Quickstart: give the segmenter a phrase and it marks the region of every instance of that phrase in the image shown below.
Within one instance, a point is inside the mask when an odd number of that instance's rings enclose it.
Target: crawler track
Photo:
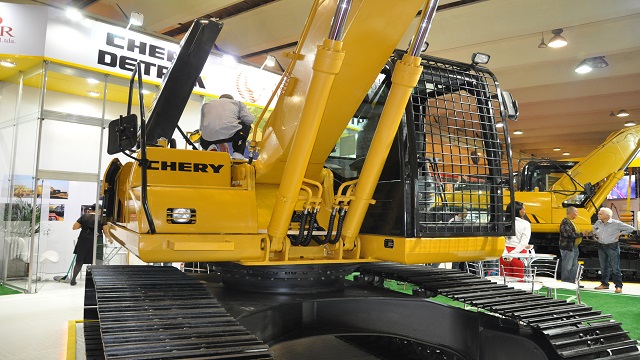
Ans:
[[[123,359],[231,359],[248,360],[273,359],[268,347],[238,323],[199,282],[173,267],[133,266],[93,266],[88,274],[85,304],[85,318],[99,320],[99,328],[94,322],[85,328],[85,340],[88,358]]]
[[[640,359],[640,353],[635,340],[630,339],[626,331],[609,315],[585,306],[552,299],[490,282],[475,275],[453,270],[432,268],[421,266],[411,266],[388,263],[362,264],[358,270],[365,277],[375,277],[406,282],[419,286],[421,290],[433,294],[439,294],[489,312],[517,321],[521,326],[530,328],[541,335],[539,338],[546,340],[555,352],[558,359]]]
[[[349,295],[339,298],[316,296],[294,297],[293,302],[282,302],[283,295],[273,295],[272,303],[265,294],[249,294],[217,287],[213,292],[194,277],[183,273],[172,267],[136,266],[92,266],[86,278],[85,320],[97,320],[85,324],[85,342],[88,359],[273,359],[271,351],[258,337],[269,343],[297,331],[318,335],[332,328],[339,330],[336,334],[385,334],[398,334],[400,338],[414,339],[424,344],[440,344],[465,354],[471,359],[495,359],[505,341],[526,345],[528,349],[540,349],[538,355],[522,354],[522,359],[602,359],[613,360],[640,359],[637,343],[610,316],[586,306],[548,298],[494,283],[460,271],[387,263],[359,265],[360,279],[372,281],[390,279],[415,284],[424,292],[443,295],[487,312],[478,314],[410,297],[379,297],[372,289],[382,289],[363,284],[350,286],[353,291],[368,292],[374,297],[353,297]],[[457,326],[444,327],[476,338],[460,343],[438,333],[438,325],[428,321],[447,321]],[[288,324],[283,329],[277,324]]]

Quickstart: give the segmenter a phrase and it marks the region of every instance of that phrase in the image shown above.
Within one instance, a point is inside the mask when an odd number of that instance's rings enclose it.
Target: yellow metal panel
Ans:
[[[493,259],[498,258],[504,251],[505,237],[479,237],[457,238],[406,238],[377,235],[364,235],[360,234],[362,245],[362,257],[408,264],[480,260]]]
[[[242,260],[253,261],[261,261],[264,257],[264,236],[259,234],[244,234],[240,235],[220,234],[140,234],[122,227],[109,224],[109,231],[113,238],[137,255],[144,262],[194,261],[204,262],[227,261],[238,261]]]
[[[215,233],[257,233],[257,212],[254,192],[241,189],[192,188],[186,187],[165,187],[151,186],[147,189],[149,206],[157,232],[162,233],[192,233],[196,234]],[[197,220],[195,224],[172,224],[167,221],[167,208],[195,208]],[[143,211],[137,220],[142,222],[143,226],[140,231],[144,233],[148,230]],[[140,201],[139,197],[135,200]]]
[[[235,248],[234,243],[229,241],[223,242],[176,242],[169,239],[167,247],[172,250],[181,251],[233,251]]]

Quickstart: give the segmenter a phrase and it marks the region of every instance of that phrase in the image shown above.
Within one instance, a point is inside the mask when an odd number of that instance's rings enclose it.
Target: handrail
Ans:
[[[129,89],[127,109],[127,115],[131,114],[132,101],[134,81],[136,76],[138,77],[138,89],[140,108],[140,157],[137,161],[141,169],[141,200],[145,214],[149,227],[149,234],[155,234],[156,232],[155,225],[148,205],[147,186],[147,172],[148,160],[146,156],[146,130],[144,105],[143,86],[141,67],[141,63],[139,60],[134,69],[130,80]]]

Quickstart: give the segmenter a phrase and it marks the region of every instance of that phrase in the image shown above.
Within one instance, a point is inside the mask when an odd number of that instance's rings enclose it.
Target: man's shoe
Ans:
[[[615,289],[615,293],[622,293],[622,288],[620,287],[616,287]]]
[[[602,290],[609,289],[609,287],[601,284],[601,285],[598,286],[593,289],[599,290]]]
[[[237,160],[246,160],[246,159],[243,154],[237,153],[239,152],[234,152],[231,156],[232,159]]]
[[[70,283],[71,286],[75,286],[77,284],[76,280],[71,280]]]

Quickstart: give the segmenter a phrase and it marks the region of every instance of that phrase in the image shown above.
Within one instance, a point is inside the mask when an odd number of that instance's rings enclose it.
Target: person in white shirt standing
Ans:
[[[510,257],[509,254],[527,253],[533,246],[528,244],[531,236],[531,226],[529,222],[524,219],[525,215],[525,208],[522,202],[515,201],[513,204],[515,212],[515,236],[507,236],[505,244],[505,250],[500,260],[501,269],[504,269],[504,275],[524,279],[524,271],[525,265],[522,260],[514,257]],[[507,214],[511,214],[511,210],[512,204],[508,204],[506,211]]]
[[[598,243],[598,251],[601,270],[601,285],[594,288],[598,290],[608,289],[610,273],[613,272],[613,280],[615,287],[615,293],[622,293],[622,276],[620,268],[620,259],[619,236],[622,234],[629,234],[635,230],[633,226],[624,223],[618,220],[612,219],[612,210],[608,208],[604,207],[599,209],[598,214],[598,219],[593,226],[593,233]]]
[[[244,154],[248,137],[251,130],[251,125],[254,121],[254,117],[249,111],[245,104],[240,101],[233,100],[233,96],[224,93],[220,98],[209,101],[202,106],[200,129],[201,133],[200,144],[203,150],[209,150],[214,145],[232,142],[233,152],[232,159],[245,159]]]

